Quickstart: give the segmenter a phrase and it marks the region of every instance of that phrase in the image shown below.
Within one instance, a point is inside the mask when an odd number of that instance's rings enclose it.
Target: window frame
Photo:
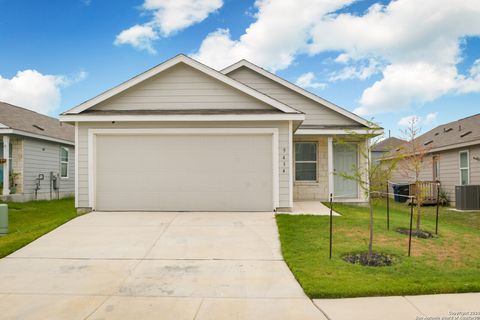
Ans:
[[[432,167],[433,171],[432,173],[432,177],[434,181],[440,181],[440,156],[438,155],[433,155],[432,158]]]
[[[314,141],[295,141],[294,144],[293,148],[294,160],[294,180],[295,182],[304,183],[318,183],[318,142]],[[314,144],[315,146],[315,161],[310,160],[306,161],[301,160],[297,161],[296,156],[296,145],[298,144]],[[297,176],[296,171],[297,167],[297,163],[314,163],[315,165],[315,179],[313,180],[297,180]]]
[[[463,150],[459,151],[459,181],[460,185],[468,185],[470,184],[470,167],[469,150],[467,149],[465,150]],[[462,154],[466,154],[467,158],[467,165],[466,167],[462,167],[461,164],[461,160]],[[462,170],[467,170],[467,182],[464,184],[462,182]]]
[[[68,179],[69,177],[69,171],[70,163],[69,165],[70,156],[70,152],[69,148],[62,146],[60,146],[60,156],[59,154],[60,166],[59,175],[61,179]],[[65,164],[66,164],[67,169],[66,172],[66,176],[62,176],[62,165]],[[67,153],[67,161],[62,160],[62,150],[65,150]]]

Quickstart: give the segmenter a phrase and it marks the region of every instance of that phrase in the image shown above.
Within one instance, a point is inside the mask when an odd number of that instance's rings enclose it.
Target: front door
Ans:
[[[348,175],[354,175],[354,167],[356,167],[358,162],[358,148],[357,144],[351,143],[343,143],[341,144],[334,144],[334,197],[351,198],[358,198],[358,185],[356,181],[347,179],[339,175],[339,173],[344,173]]]

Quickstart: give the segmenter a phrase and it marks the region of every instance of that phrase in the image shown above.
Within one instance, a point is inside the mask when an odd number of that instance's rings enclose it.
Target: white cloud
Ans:
[[[82,81],[86,79],[88,77],[88,73],[84,70],[81,70],[76,74],[72,76],[54,76],[57,78],[58,82],[62,87],[66,87]]]
[[[145,50],[151,53],[155,53],[153,46],[153,42],[161,37],[167,37],[194,24],[202,21],[208,17],[208,15],[222,7],[224,1],[220,0],[145,0],[142,6],[143,10],[152,16],[151,20],[144,24],[138,24],[120,32],[116,37],[115,44],[120,45],[128,44],[140,50]]]
[[[435,113],[429,113],[425,118],[424,123],[427,124],[431,124],[436,122],[438,116],[438,112],[433,112]]]
[[[392,1],[386,5],[374,4],[364,14],[337,13],[338,10],[346,7],[355,0],[331,0],[327,1],[309,0],[256,0],[255,5],[256,11],[255,20],[238,39],[233,39],[227,29],[219,29],[206,37],[193,57],[219,69],[244,58],[272,71],[283,69],[291,65],[299,54],[315,55],[324,52],[340,52],[333,62],[343,65],[339,71],[332,74],[330,80],[335,81],[350,79],[366,79],[378,74],[382,77],[363,92],[356,111],[364,115],[408,109],[414,104],[421,104],[451,93],[480,92],[480,63],[476,64],[468,75],[461,75],[456,67],[462,57],[462,45],[467,37],[480,36],[480,0],[400,0]]]
[[[194,53],[193,57],[215,68],[222,68],[241,59],[246,59],[270,70],[274,71],[286,68],[293,62],[296,55],[307,51],[307,43],[310,38],[309,33],[315,23],[328,13],[337,10],[355,0],[320,1],[316,0],[258,0],[254,3],[257,10],[255,16],[256,20],[246,29],[244,34],[237,40],[232,39],[228,30],[220,29],[208,35],[203,41],[198,51]]]
[[[374,59],[369,59],[364,62],[366,63],[361,62],[355,65],[350,65],[343,68],[339,72],[334,72],[330,75],[329,80],[333,82],[338,81],[352,79],[366,80],[375,74],[381,71],[383,66],[380,62]],[[349,60],[348,55],[347,57],[340,55],[335,60],[336,62],[347,63]]]
[[[440,96],[447,93],[455,88],[457,84],[456,78],[457,74],[456,68],[452,66],[438,66],[427,63],[417,63],[415,64],[392,64],[386,67],[383,73],[383,78],[375,83],[364,91],[360,99],[360,106],[354,111],[361,115],[367,115],[382,112],[407,110],[412,104],[421,104],[431,101]]]
[[[308,72],[303,74],[296,80],[295,84],[301,87],[306,88],[322,89],[325,88],[326,84],[324,83],[319,82],[315,82],[315,76],[313,72]]]
[[[332,50],[342,51],[353,65],[366,59],[379,58],[386,62],[381,79],[365,90],[360,100],[360,105],[355,111],[363,115],[407,109],[413,104],[431,101],[445,94],[469,91],[480,91],[479,78],[467,77],[459,74],[456,66],[461,60],[461,43],[466,36],[480,36],[480,0],[474,0],[428,0],[424,1],[406,0],[397,0],[386,5],[374,4],[364,15],[342,14],[326,16],[317,23],[312,30],[312,43],[309,49],[312,54]],[[345,63],[345,58],[337,57],[338,62]]]
[[[153,30],[152,26],[142,25],[135,25],[128,29],[124,30],[117,35],[114,44],[117,45],[121,45],[128,44],[139,50],[145,50],[152,54],[156,52],[151,42],[159,38],[157,32]]]
[[[335,62],[340,63],[348,63],[346,62],[350,61],[350,56],[348,54],[344,53],[340,54],[334,59]]]
[[[221,8],[223,4],[223,0],[145,0],[143,7],[144,8],[154,13],[154,22],[161,32],[162,36],[168,36],[175,32],[186,28],[207,18],[209,14]]]
[[[405,127],[410,125],[414,120],[416,122],[414,123],[419,123],[421,119],[419,118],[422,118],[416,115],[410,115],[408,116],[403,117],[398,121],[398,125],[401,126],[405,126]]]
[[[416,125],[420,126],[423,125],[431,125],[435,123],[437,119],[439,113],[435,112],[427,114],[425,118],[422,117],[417,115],[411,115],[403,117],[398,121],[398,125],[401,126],[405,127],[410,126],[413,121],[415,121]]]
[[[76,75],[72,77],[53,75],[45,75],[35,70],[29,70],[18,71],[17,74],[10,79],[0,76],[0,101],[2,101],[30,109],[43,114],[48,114],[53,112],[59,107],[61,99],[61,88],[68,86],[83,80],[87,77],[86,71],[81,71]]]

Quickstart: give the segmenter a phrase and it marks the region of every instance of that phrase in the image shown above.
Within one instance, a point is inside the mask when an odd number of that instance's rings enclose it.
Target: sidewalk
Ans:
[[[337,299],[313,299],[315,304],[324,314],[330,320],[382,320],[386,319],[393,320],[425,319],[452,320],[461,319],[476,320],[480,320],[480,293],[466,293],[462,294],[450,294],[407,296],[377,297]]]

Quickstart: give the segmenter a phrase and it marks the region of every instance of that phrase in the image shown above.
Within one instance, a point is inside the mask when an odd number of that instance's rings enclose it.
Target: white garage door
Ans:
[[[158,211],[271,211],[274,205],[273,200],[272,135],[262,134],[169,134],[113,135],[104,134],[95,136],[95,210],[135,210]]]

